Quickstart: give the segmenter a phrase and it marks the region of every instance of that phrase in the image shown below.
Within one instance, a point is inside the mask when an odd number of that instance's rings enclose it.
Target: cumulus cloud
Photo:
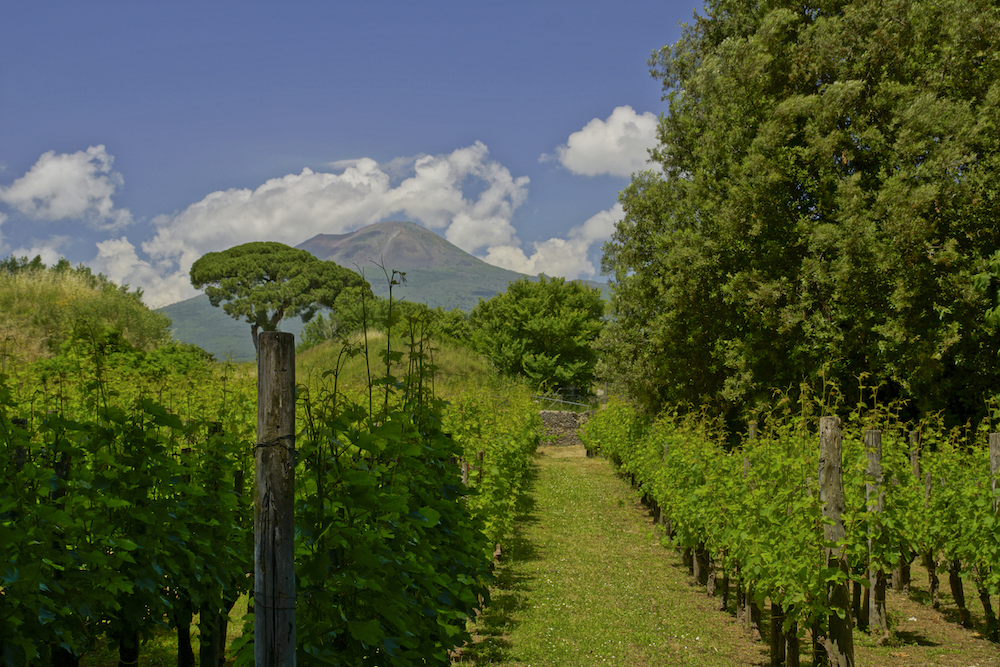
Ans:
[[[72,238],[65,236],[54,236],[42,241],[33,241],[30,245],[22,246],[11,251],[9,255],[17,258],[26,257],[30,259],[40,256],[43,262],[47,265],[55,265],[64,255],[64,249],[68,246],[72,244]]]
[[[156,229],[154,237],[140,245],[147,258],[142,259],[125,236],[100,243],[94,268],[119,281],[143,287],[151,305],[161,306],[196,295],[188,280],[189,267],[205,253],[252,241],[266,240],[295,245],[319,233],[345,233],[382,220],[396,218],[416,221],[439,231],[451,242],[470,253],[491,246],[518,244],[511,217],[527,196],[528,177],[513,177],[507,168],[489,159],[487,146],[478,142],[447,154],[419,156],[383,165],[367,158],[336,163],[343,173],[314,172],[310,169],[269,180],[255,189],[235,189],[214,192],[175,215],[159,216],[152,221]],[[466,189],[477,193],[467,197]]]
[[[582,129],[570,135],[566,144],[556,147],[556,155],[546,154],[540,157],[542,161],[557,160],[574,174],[593,176],[606,174],[614,176],[628,177],[634,172],[647,169],[648,150],[656,145],[657,116],[650,112],[638,114],[628,105],[615,108],[610,116],[605,120],[594,118]]]
[[[544,272],[548,275],[571,278],[588,278],[596,275],[597,270],[589,258],[590,249],[594,244],[609,239],[614,230],[616,222],[622,219],[625,214],[620,203],[610,209],[600,212],[569,231],[566,239],[554,238],[532,244],[534,251],[529,257],[520,247],[512,244],[493,246],[489,248],[484,260],[492,264],[515,271],[531,275]]]
[[[124,227],[133,220],[128,209],[115,208],[112,198],[124,182],[121,174],[113,170],[113,158],[101,144],[75,153],[57,154],[53,151],[45,152],[26,174],[8,186],[0,188],[0,200],[19,211],[23,215],[34,220],[49,221],[68,219],[82,219],[95,228],[109,230]]]

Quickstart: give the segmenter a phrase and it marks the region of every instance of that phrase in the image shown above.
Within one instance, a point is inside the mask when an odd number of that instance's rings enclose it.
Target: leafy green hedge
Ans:
[[[0,657],[9,667],[51,661],[55,650],[81,655],[105,637],[117,642],[122,655],[136,659],[139,639],[163,628],[189,626],[192,613],[226,614],[239,594],[252,590],[253,377],[209,364],[195,350],[175,346],[144,353],[110,330],[94,337],[70,339],[56,358],[40,362],[0,382],[0,546],[9,561],[0,573]],[[354,400],[320,383],[298,389],[296,495],[297,660],[306,665],[448,665],[448,651],[469,639],[465,621],[488,599],[494,545],[509,535],[515,507],[541,428],[525,389],[513,387],[446,405],[433,397],[418,345],[412,345],[409,377],[373,379],[372,394]],[[240,665],[253,661],[253,618],[249,614],[235,652]],[[485,453],[470,489],[462,485],[460,461],[481,450]]]
[[[529,390],[522,383],[498,384],[475,391],[466,391],[452,401],[444,414],[444,427],[459,445],[463,461],[469,464],[470,495],[468,505],[471,512],[482,520],[485,539],[482,546],[491,554],[509,538],[514,526],[518,500],[525,489],[533,455],[538,446],[542,431],[542,423],[536,407],[531,400]]]
[[[604,454],[659,508],[672,530],[672,544],[683,549],[703,550],[723,573],[737,577],[761,605],[767,597],[784,608],[786,629],[816,625],[821,629],[830,613],[827,585],[846,576],[825,564],[822,509],[820,505],[817,475],[819,457],[818,414],[792,414],[776,409],[755,439],[744,437],[739,448],[725,449],[726,437],[705,416],[665,414],[650,421],[624,401],[612,401],[585,424],[580,436],[588,450]],[[868,586],[870,570],[885,575],[927,553],[936,564],[959,564],[959,570],[971,578],[981,593],[1000,593],[1000,539],[983,433],[944,429],[936,419],[913,425],[899,422],[891,412],[860,410],[842,425],[846,541],[843,545],[853,579]],[[881,431],[883,512],[876,512],[865,494],[867,461],[864,433],[872,428]],[[920,475],[912,468],[910,450],[919,446]]]

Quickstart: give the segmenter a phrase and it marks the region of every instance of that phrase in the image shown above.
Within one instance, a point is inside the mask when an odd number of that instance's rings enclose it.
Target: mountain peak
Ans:
[[[475,267],[485,263],[462,250],[432,231],[412,222],[402,221],[387,221],[374,224],[346,234],[318,234],[295,247],[309,252],[321,260],[334,262],[348,268],[366,268],[378,262],[390,270],[409,271],[416,269],[429,269]]]

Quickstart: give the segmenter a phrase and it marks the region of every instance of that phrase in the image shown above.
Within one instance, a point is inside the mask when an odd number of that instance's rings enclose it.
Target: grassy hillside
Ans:
[[[340,389],[350,392],[359,392],[368,386],[368,368],[374,377],[385,374],[385,368],[380,355],[386,348],[386,335],[380,332],[373,332],[368,335],[369,361],[361,354],[349,358],[343,354],[343,346],[336,341],[329,341],[297,355],[296,363],[297,381],[315,387],[326,372],[340,365],[337,381]],[[447,399],[469,389],[479,389],[489,384],[488,364],[482,356],[464,346],[446,341],[433,341],[431,348],[427,352],[427,362],[436,366],[433,382],[435,395]],[[407,360],[404,352],[404,359],[392,366],[392,374],[402,378],[407,372]],[[405,351],[407,341],[400,336],[393,335],[392,350]],[[357,334],[351,340],[351,345],[361,347],[364,342],[363,335]],[[334,379],[332,373],[324,380],[332,386]]]
[[[39,263],[30,265],[8,258],[0,269],[0,338],[5,356],[28,362],[53,354],[76,331],[87,333],[106,327],[119,331],[128,342],[141,349],[148,349],[169,341],[170,320],[163,314],[152,311],[143,304],[140,291],[130,291],[109,281],[102,276],[95,276],[85,267],[71,268],[68,263],[60,263],[57,267],[47,268]]]

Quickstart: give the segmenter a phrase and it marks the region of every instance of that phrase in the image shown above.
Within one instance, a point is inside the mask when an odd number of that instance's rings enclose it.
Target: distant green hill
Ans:
[[[207,295],[203,294],[196,297],[161,308],[158,311],[165,314],[173,321],[173,336],[178,341],[195,344],[215,355],[218,360],[251,361],[255,358],[255,354],[249,324],[232,318],[221,309],[212,306]],[[279,322],[279,330],[292,333],[299,339],[304,325],[298,317]]]
[[[509,282],[521,279],[525,275],[488,264],[455,246],[432,231],[412,222],[391,221],[374,224],[346,235],[320,234],[298,245],[320,259],[333,261],[342,266],[363,272],[376,295],[388,297],[388,285],[379,263],[390,272],[394,269],[406,273],[406,284],[392,288],[394,297],[449,310],[457,308],[467,312],[476,306],[480,298],[487,299],[506,289]],[[159,309],[173,320],[175,339],[199,345],[220,359],[253,360],[254,352],[248,324],[231,319],[219,308],[212,307],[206,294]],[[280,322],[279,328],[299,336],[304,325],[299,318]],[[606,294],[607,284],[585,281]]]

